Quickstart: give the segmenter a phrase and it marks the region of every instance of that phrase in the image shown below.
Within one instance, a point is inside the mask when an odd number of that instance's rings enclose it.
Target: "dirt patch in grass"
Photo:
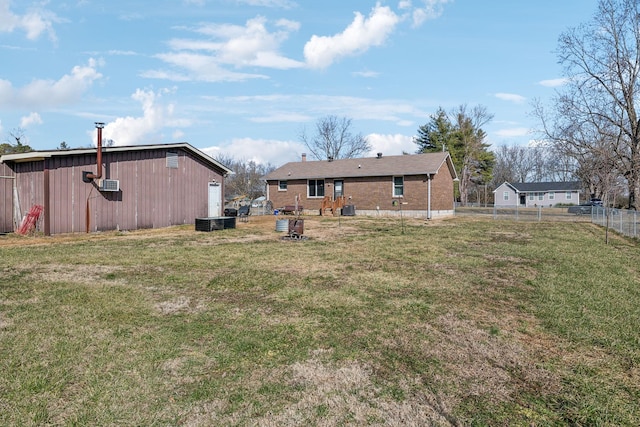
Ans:
[[[123,267],[108,265],[66,264],[26,264],[21,270],[26,273],[34,280],[45,282],[55,282],[74,283],[86,285],[104,284],[106,282],[113,285],[118,284],[125,284],[125,281],[117,278],[118,274],[123,271]]]
[[[451,416],[443,413],[445,407],[438,398],[427,393],[411,391],[414,387],[410,384],[405,384],[401,393],[409,397],[401,399],[395,399],[375,384],[371,368],[365,364],[357,361],[345,361],[338,363],[330,361],[331,350],[321,349],[313,352],[309,359],[272,372],[262,372],[255,378],[244,383],[258,390],[264,382],[277,380],[286,383],[286,388],[291,391],[286,402],[275,411],[269,411],[258,417],[251,415],[257,409],[252,405],[246,405],[235,411],[231,410],[228,402],[218,399],[207,402],[194,409],[186,418],[184,426],[223,425],[242,424],[249,419],[251,425],[270,427],[310,425],[323,426],[345,425],[434,426],[445,426],[456,425],[451,420]]]

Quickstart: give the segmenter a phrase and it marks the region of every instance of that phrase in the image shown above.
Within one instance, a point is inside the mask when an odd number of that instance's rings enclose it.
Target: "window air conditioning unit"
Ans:
[[[99,186],[98,186],[100,191],[111,191],[115,192],[120,191],[119,180],[109,179],[103,179],[99,180]]]

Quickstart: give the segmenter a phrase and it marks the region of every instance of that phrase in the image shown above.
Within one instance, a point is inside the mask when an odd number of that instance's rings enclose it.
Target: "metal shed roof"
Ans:
[[[162,149],[183,149],[193,154],[209,164],[223,170],[225,175],[229,174],[233,171],[216,160],[187,143],[181,143],[161,144],[107,147],[102,148],[102,153],[133,151],[140,151]],[[0,163],[9,162],[13,162],[17,163],[21,162],[36,161],[44,160],[45,158],[69,156],[77,155],[92,154],[96,153],[96,147],[92,148],[85,148],[66,150],[32,151],[31,152],[7,154],[0,156]]]

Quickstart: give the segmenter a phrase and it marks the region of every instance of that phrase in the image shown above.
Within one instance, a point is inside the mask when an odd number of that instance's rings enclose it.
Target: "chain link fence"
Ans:
[[[614,230],[619,233],[631,237],[638,238],[640,230],[638,226],[639,217],[638,216],[638,211],[598,207],[592,210],[591,217],[591,221],[595,224]]]
[[[607,208],[594,206],[588,211],[576,214],[568,212],[568,207],[502,207],[489,206],[485,207],[455,207],[455,216],[470,216],[496,220],[539,221],[590,222],[610,229],[627,236],[636,238],[640,237],[640,231],[638,211]]]

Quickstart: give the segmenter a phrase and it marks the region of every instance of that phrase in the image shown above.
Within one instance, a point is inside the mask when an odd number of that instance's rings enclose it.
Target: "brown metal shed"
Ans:
[[[0,163],[0,233],[12,232],[14,230],[13,209],[13,187],[15,180],[12,170],[7,165]]]
[[[102,148],[102,179],[86,179],[87,173],[96,173],[97,149],[85,149],[42,151],[0,156],[0,165],[9,170],[13,179],[22,215],[26,214],[32,205],[38,204],[44,207],[43,216],[37,224],[46,235],[72,232],[139,229],[164,227],[173,225],[193,223],[197,217],[221,216],[222,212],[224,188],[224,178],[231,170],[187,143],[147,145]],[[0,224],[7,222],[5,209],[1,209]]]

